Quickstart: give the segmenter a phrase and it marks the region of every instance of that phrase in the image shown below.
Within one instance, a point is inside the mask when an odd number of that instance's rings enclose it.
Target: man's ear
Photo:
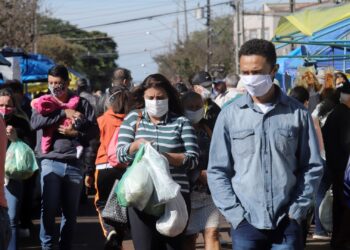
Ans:
[[[279,68],[279,64],[275,64],[275,65],[272,70],[271,73],[274,75],[278,72]]]

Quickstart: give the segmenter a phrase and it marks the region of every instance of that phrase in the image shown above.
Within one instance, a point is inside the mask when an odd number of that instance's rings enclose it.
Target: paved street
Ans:
[[[80,211],[74,244],[73,250],[98,250],[103,249],[104,240],[93,205],[91,197],[86,204],[81,204]],[[40,246],[38,237],[39,229],[39,220],[36,219],[34,222],[35,225],[33,233],[30,238],[21,238],[20,250],[39,250]],[[306,250],[330,250],[329,244],[327,242],[308,239]],[[226,250],[231,249],[230,238],[227,232],[228,228],[223,228],[223,232],[221,233],[223,241],[223,246],[222,250]],[[134,249],[130,237],[127,237],[126,241],[124,241],[124,250],[130,250]],[[203,241],[202,237],[199,237],[197,243],[196,249],[204,249]],[[58,231],[58,225],[57,228]]]

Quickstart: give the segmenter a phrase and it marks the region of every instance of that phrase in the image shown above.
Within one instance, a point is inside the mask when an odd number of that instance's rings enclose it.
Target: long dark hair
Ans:
[[[126,114],[130,111],[129,106],[130,108],[130,100],[129,96],[130,92],[129,91],[126,87],[121,85],[117,85],[109,89],[109,96],[108,101],[114,113],[119,114]]]
[[[168,96],[169,102],[169,112],[172,112],[178,115],[183,115],[183,111],[180,100],[178,91],[174,88],[168,79],[164,76],[160,74],[152,74],[148,76],[147,76],[141,84],[140,86],[140,90],[139,90],[143,97],[145,91],[150,88],[159,88],[164,89]]]
[[[319,117],[323,117],[328,114],[331,110],[333,110],[336,105],[339,104],[340,92],[339,90],[335,89],[325,89],[324,91],[323,98],[322,102],[320,104],[319,113]]]

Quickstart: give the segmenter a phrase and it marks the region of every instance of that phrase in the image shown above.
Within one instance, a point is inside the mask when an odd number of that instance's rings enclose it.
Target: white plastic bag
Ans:
[[[332,232],[333,228],[333,198],[332,187],[326,192],[325,196],[322,201],[319,208],[319,215],[320,221],[322,225],[327,232]]]
[[[180,190],[180,185],[175,182],[171,176],[169,169],[169,164],[167,160],[164,156],[160,154],[152,147],[150,143],[145,144],[144,153],[142,160],[143,161],[147,162],[147,166],[149,174],[152,179],[155,192],[155,197],[154,201],[156,205],[164,203],[176,197]]]
[[[145,208],[153,192],[153,185],[152,180],[149,174],[147,166],[148,163],[144,156],[143,156],[139,162],[130,170],[123,183],[125,192],[125,199],[128,205],[128,206],[132,206],[136,208],[141,211]]]
[[[182,195],[179,191],[177,195],[174,199],[168,201],[165,205],[165,211],[164,215],[159,218],[156,223],[156,228],[159,233],[166,236],[170,237],[174,237],[178,235],[183,232],[187,224],[188,218],[188,214],[186,204]]]

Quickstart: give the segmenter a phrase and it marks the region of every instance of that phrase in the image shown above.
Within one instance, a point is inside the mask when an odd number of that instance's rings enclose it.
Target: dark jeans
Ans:
[[[132,207],[128,207],[128,213],[132,238],[135,250],[181,250],[183,246],[185,237],[184,232],[179,235],[175,237],[167,237],[160,234],[156,229],[156,222],[158,218],[144,213]],[[189,193],[182,193],[182,194],[187,206],[188,214],[190,214],[190,197]]]
[[[350,229],[349,225],[350,219],[350,208],[347,206],[345,197],[343,192],[344,192],[343,186],[344,180],[344,172],[335,172],[334,170],[333,177],[334,175],[332,190],[333,188],[333,230],[332,235],[331,244],[334,249],[340,249],[344,250],[346,249],[350,249]]]
[[[302,228],[295,220],[291,220],[287,217],[283,219],[275,230],[260,230],[251,225],[245,220],[240,223],[236,229],[231,229],[232,241],[232,248],[235,250],[266,250],[270,249],[277,250],[299,250],[303,249],[302,238]]]

